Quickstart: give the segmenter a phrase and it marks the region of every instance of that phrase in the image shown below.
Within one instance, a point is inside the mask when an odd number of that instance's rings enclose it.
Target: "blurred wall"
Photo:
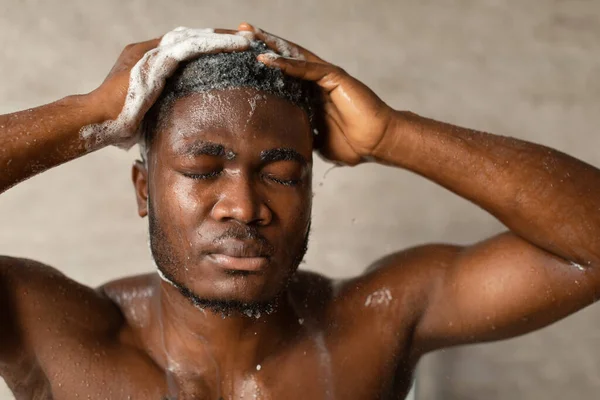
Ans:
[[[177,26],[206,27],[233,27],[245,20],[297,42],[337,64],[367,84],[392,106],[461,125],[546,144],[600,167],[600,1],[530,0],[526,2],[491,0],[454,0],[390,1],[334,0],[276,1],[192,0],[16,1],[0,1],[0,114],[56,100],[66,95],[90,91],[100,84],[124,45],[157,36]],[[30,257],[54,265],[78,281],[94,286],[120,276],[152,270],[146,240],[146,220],[137,219],[129,168],[137,152],[106,149],[38,176],[0,196],[0,253]],[[324,176],[327,166],[318,162],[315,168],[314,228],[306,267],[336,277],[359,274],[370,262],[386,253],[420,243],[438,241],[468,244],[502,230],[501,225],[474,205],[410,173],[374,165],[334,169]],[[511,341],[449,350],[428,356],[420,366],[420,399],[596,399],[600,388],[600,304],[541,331]],[[13,398],[4,389],[0,399]]]

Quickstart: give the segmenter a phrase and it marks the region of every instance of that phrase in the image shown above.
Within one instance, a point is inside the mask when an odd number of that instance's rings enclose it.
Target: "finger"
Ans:
[[[220,28],[216,28],[215,30],[214,28],[214,33],[225,34],[230,34],[234,35],[238,33],[238,31],[237,30],[225,29]]]
[[[160,43],[162,36],[157,38],[156,38],[142,42],[135,44],[136,48],[140,50],[145,52],[152,49],[157,47]]]
[[[346,73],[340,68],[331,64],[312,62],[281,57],[271,54],[261,54],[256,58],[268,66],[281,69],[286,74],[301,79],[315,82],[327,92],[330,92],[338,86],[341,80]]]
[[[249,23],[245,22],[243,22],[238,25],[238,30],[250,31],[254,31],[254,27]]]
[[[160,43],[162,37],[153,39],[142,42],[134,43],[125,46],[120,57],[125,56],[133,55],[138,54],[140,59],[146,52],[151,50],[157,47]]]
[[[158,47],[158,46],[162,38],[157,38],[142,42],[127,45],[122,51],[113,67],[109,72],[107,79],[112,75],[121,71],[128,70],[148,52]]]
[[[326,161],[333,162],[338,165],[346,165],[353,166],[360,163],[361,159],[348,142],[343,135],[339,135],[325,134],[319,147],[315,147],[315,149],[319,155],[323,157]],[[343,163],[336,160],[344,160]]]
[[[323,60],[311,52],[299,45],[267,32],[248,23],[244,22],[238,26],[238,30],[252,32],[256,38],[266,43],[268,47],[286,57],[301,58],[314,62],[324,62]]]

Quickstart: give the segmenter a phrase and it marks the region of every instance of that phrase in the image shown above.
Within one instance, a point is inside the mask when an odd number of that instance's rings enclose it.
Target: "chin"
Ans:
[[[286,281],[264,272],[260,273],[254,273],[246,271],[221,271],[217,274],[191,274],[189,270],[185,272],[172,274],[159,268],[159,273],[163,279],[178,289],[182,295],[188,299],[195,305],[201,308],[207,308],[227,314],[232,310],[239,311],[245,314],[267,314],[275,308],[279,295],[283,292],[286,286]]]
[[[203,295],[208,298],[246,302],[265,302],[272,301],[283,289],[282,285],[275,285],[271,284],[269,277],[264,275],[256,274],[241,273],[236,271],[236,272],[210,282],[208,285],[203,282],[195,289],[196,293]]]

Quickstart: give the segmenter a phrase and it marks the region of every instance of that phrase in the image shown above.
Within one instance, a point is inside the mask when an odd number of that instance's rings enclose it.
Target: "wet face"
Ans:
[[[283,99],[250,89],[231,89],[195,94],[176,100],[154,139],[148,154],[147,170],[139,163],[133,168],[140,215],[149,215],[152,253],[160,270],[192,299],[209,302],[253,305],[270,302],[282,291],[304,255],[310,222],[311,203],[312,143],[308,118],[300,108]]]

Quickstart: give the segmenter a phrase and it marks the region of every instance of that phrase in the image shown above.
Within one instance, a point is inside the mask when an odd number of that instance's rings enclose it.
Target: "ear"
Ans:
[[[138,209],[138,213],[140,217],[145,217],[148,213],[148,172],[146,167],[142,161],[136,160],[132,167],[132,179],[135,191]]]

